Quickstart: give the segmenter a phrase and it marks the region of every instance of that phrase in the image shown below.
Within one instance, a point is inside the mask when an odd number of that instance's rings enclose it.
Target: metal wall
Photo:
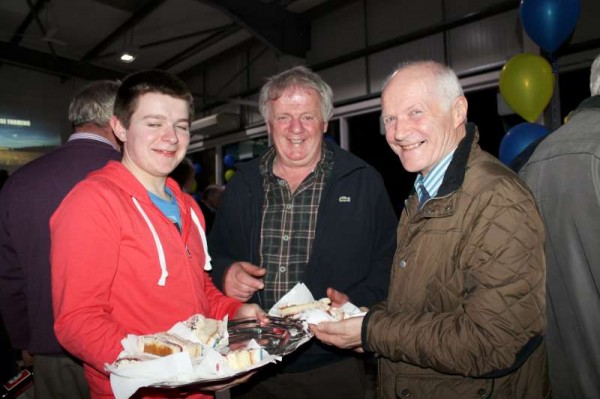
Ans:
[[[513,0],[431,0],[424,1],[401,0],[347,0],[341,8],[313,15],[311,22],[311,49],[304,59],[281,56],[257,42],[229,53],[205,69],[203,93],[207,96],[201,111],[207,114],[222,112],[240,113],[243,127],[255,128],[262,123],[256,107],[248,104],[257,100],[257,92],[266,77],[297,64],[305,64],[316,70],[333,87],[336,106],[355,105],[356,112],[362,112],[359,105],[379,96],[383,81],[399,62],[410,59],[433,59],[447,63],[455,69],[467,91],[496,85],[501,68],[508,59],[523,51],[538,53],[537,47],[528,39],[521,26],[518,13],[518,2]],[[594,48],[593,41],[600,41],[600,26],[593,17],[600,14],[600,2],[596,0],[581,0],[581,17],[569,44],[584,44],[584,49],[561,57],[558,62],[558,68],[587,67],[600,48],[600,42]],[[244,137],[245,130],[231,135],[206,137],[196,150],[217,145]],[[242,105],[235,102],[241,98],[247,101]]]

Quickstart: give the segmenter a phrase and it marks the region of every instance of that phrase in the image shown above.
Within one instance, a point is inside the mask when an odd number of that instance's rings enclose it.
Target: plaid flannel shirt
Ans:
[[[273,163],[276,155],[273,147],[267,151],[260,164],[260,171],[264,178],[265,201],[263,205],[261,228],[260,264],[268,270],[264,280],[265,287],[263,293],[262,306],[267,309],[271,307],[302,278],[303,272],[309,260],[316,229],[319,204],[327,179],[330,175],[333,168],[333,153],[323,144],[321,155],[321,159],[313,172],[309,174],[293,194],[286,181],[273,174]]]

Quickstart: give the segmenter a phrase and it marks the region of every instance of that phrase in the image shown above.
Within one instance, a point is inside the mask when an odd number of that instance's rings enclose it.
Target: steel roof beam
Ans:
[[[272,48],[278,53],[304,58],[310,47],[310,21],[303,15],[290,12],[275,3],[268,3],[258,0],[198,0],[223,12],[262,41],[266,45]]]
[[[99,67],[58,56],[54,56],[50,54],[28,49],[20,46],[5,42],[0,42],[0,61],[12,64],[46,73],[62,77],[75,77],[87,80],[110,79],[121,79],[125,74],[110,69]]]

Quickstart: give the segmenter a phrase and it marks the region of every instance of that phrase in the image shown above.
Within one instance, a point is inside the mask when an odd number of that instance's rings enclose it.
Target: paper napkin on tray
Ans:
[[[270,316],[281,317],[280,309],[285,306],[303,304],[314,302],[315,298],[308,288],[304,283],[298,283],[289,291],[270,309],[268,313]],[[310,309],[302,312],[298,317],[310,324],[318,324],[325,321],[336,321],[333,315],[326,311],[318,309]],[[362,311],[352,303],[348,302],[343,305],[339,309],[343,311],[344,318],[356,317],[365,315],[367,313]]]
[[[104,367],[110,372],[111,386],[116,399],[128,399],[140,388],[149,386],[170,388],[191,384],[223,380],[263,366],[281,360],[281,356],[272,356],[262,348],[260,361],[242,369],[235,369],[230,368],[224,355],[227,351],[227,334],[220,342],[218,346],[214,348],[203,345],[202,354],[199,358],[192,359],[187,352],[176,353],[162,357],[138,353],[137,336],[130,334],[121,341],[124,350],[120,354],[115,362]],[[168,331],[189,340],[197,342],[196,338],[187,329],[183,323],[178,323]],[[138,361],[125,365],[117,365],[117,360],[125,358],[138,358],[143,355],[143,361]],[[256,349],[261,348],[254,340],[250,340],[245,348]]]

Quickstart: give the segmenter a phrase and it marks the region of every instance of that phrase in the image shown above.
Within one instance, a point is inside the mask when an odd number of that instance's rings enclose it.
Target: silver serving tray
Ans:
[[[305,322],[293,319],[268,316],[270,323],[266,325],[261,325],[256,319],[247,319],[233,320],[228,322],[229,343],[229,349],[234,350],[245,347],[248,342],[253,339],[271,355],[280,356],[288,355],[313,337]]]
[[[228,321],[229,345],[221,351],[225,353],[230,350],[234,350],[246,347],[249,340],[254,340],[271,355],[278,356],[284,356],[294,352],[297,348],[311,339],[313,335],[308,329],[307,324],[300,320],[268,316],[270,323],[266,325],[262,325],[255,319],[241,319]],[[190,387],[195,385],[200,386],[229,380],[238,377],[264,365],[257,365],[247,369],[231,374],[208,379],[203,378],[190,381],[164,382],[151,385],[149,386],[160,388]]]

